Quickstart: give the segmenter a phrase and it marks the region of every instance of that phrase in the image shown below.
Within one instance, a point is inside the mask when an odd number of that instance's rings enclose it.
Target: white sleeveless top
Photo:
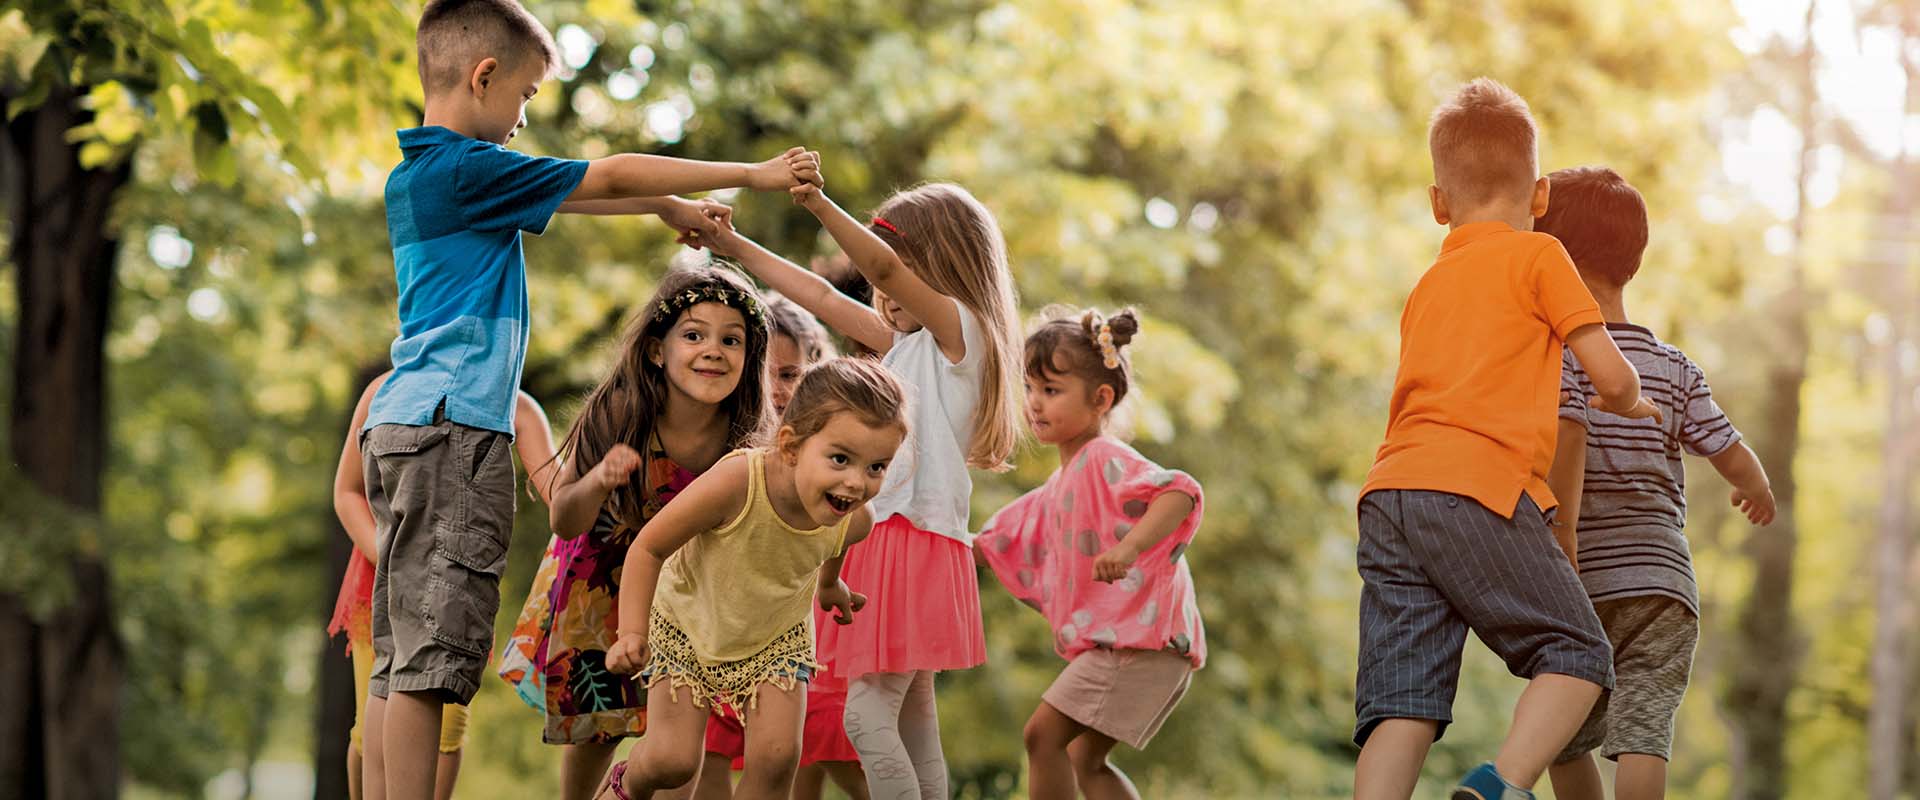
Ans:
[[[973,432],[973,415],[979,401],[987,346],[979,319],[955,300],[966,353],[960,363],[949,362],[930,331],[924,329],[908,334],[896,333],[893,346],[880,363],[909,387],[909,433],[890,465],[880,493],[870,503],[876,524],[898,513],[919,529],[967,543],[972,542],[968,527],[972,485],[965,459]]]

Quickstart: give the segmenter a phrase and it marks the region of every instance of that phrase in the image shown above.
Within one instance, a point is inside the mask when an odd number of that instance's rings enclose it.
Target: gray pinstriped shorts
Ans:
[[[1577,575],[1555,541],[1543,512],[1524,494],[1510,519],[1496,514],[1470,498],[1443,492],[1379,489],[1364,496],[1359,507],[1358,567],[1363,579],[1354,741],[1362,746],[1378,722],[1395,718],[1435,720],[1443,733],[1451,718],[1466,633],[1471,629],[1516,675],[1530,679],[1546,673],[1567,675],[1607,687],[1612,685],[1611,645]]]

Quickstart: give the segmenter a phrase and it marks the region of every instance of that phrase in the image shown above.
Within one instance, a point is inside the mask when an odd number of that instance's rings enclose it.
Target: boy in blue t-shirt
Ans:
[[[724,206],[671,196],[734,186],[772,191],[820,181],[817,155],[798,148],[760,164],[712,163],[634,154],[584,161],[530,157],[503,147],[525,125],[524,106],[556,67],[556,49],[545,27],[514,0],[429,0],[416,33],[425,101],[424,126],[397,131],[404,160],[390,174],[385,196],[399,292],[399,334],[392,346],[393,375],[373,399],[362,435],[369,499],[379,528],[372,624],[375,661],[365,718],[367,793],[371,799],[426,800],[433,794],[436,735],[444,702],[469,702],[488,657],[514,508],[514,474],[509,452],[515,399],[528,339],[528,308],[521,232],[540,234],[554,213],[657,214],[692,244],[728,214]]]

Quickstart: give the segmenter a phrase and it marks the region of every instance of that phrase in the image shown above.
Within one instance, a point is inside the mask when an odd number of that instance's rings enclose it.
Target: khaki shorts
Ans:
[[[1185,657],[1162,651],[1094,648],[1077,655],[1043,694],[1043,701],[1071,719],[1134,749],[1143,749],[1169,717],[1191,683],[1192,663]]]
[[[468,704],[477,690],[490,650],[515,505],[511,443],[509,435],[442,421],[425,427],[383,423],[362,434],[367,496],[377,524],[378,557],[373,588],[371,623],[375,660],[368,693],[384,699],[392,692],[439,692],[445,701]]]
[[[355,750],[365,751],[362,735],[362,719],[365,709],[365,702],[374,659],[372,648],[369,642],[356,642],[351,645],[351,658],[353,665],[356,693],[355,723],[349,734],[349,742]],[[442,753],[455,753],[463,748],[469,721],[469,707],[453,703],[443,709],[438,749]]]
[[[1642,596],[1602,602],[1595,607],[1615,650],[1615,686],[1597,701],[1589,717],[1557,761],[1564,762],[1596,750],[1604,757],[1617,761],[1621,755],[1636,754],[1670,758],[1675,716],[1687,689],[1699,627],[1697,618],[1684,603],[1664,596]]]

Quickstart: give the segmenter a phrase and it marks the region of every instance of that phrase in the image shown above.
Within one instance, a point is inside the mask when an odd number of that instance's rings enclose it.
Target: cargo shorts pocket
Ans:
[[[425,595],[427,632],[437,642],[455,651],[483,659],[491,648],[494,616],[499,607],[499,585],[506,561],[506,545],[485,531],[468,526],[455,527],[442,524],[436,528],[436,545],[433,556],[434,566]]]

